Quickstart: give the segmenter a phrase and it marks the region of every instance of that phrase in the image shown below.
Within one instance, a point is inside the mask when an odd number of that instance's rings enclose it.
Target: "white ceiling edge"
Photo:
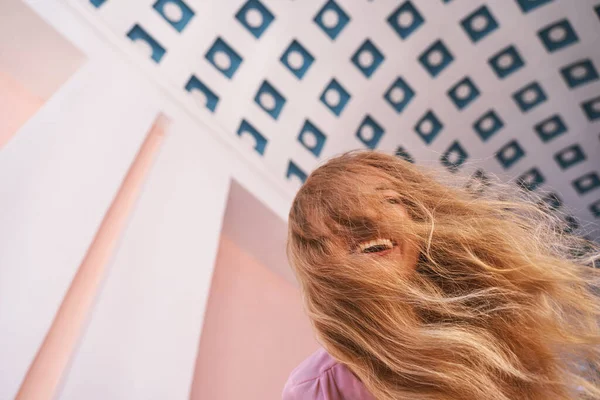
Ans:
[[[97,10],[88,1],[66,0],[46,0],[42,2],[34,0],[22,0],[58,31],[74,43],[87,55],[89,62],[93,62],[95,58],[112,53],[124,60],[142,73],[148,80],[148,84],[165,94],[165,107],[181,110],[198,125],[199,132],[207,132],[230,152],[233,160],[242,162],[232,172],[238,181],[277,213],[282,220],[287,220],[288,210],[295,193],[285,180],[278,180],[269,171],[264,161],[253,153],[249,154],[243,143],[228,131],[215,122],[213,115],[207,110],[198,109],[187,97],[183,91],[175,92],[172,86],[147,59],[136,52],[132,52],[126,41],[116,35],[93,14]],[[267,195],[261,192],[268,186]]]

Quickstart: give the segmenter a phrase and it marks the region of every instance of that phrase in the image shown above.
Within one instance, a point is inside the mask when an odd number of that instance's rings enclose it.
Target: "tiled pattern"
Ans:
[[[292,191],[322,159],[355,148],[384,149],[414,163],[435,161],[454,172],[471,163],[479,163],[478,177],[487,177],[485,170],[504,175],[530,191],[545,185],[561,194],[580,219],[598,221],[600,210],[600,55],[597,44],[600,40],[600,0],[491,0],[486,2],[401,0],[397,1],[289,0],[235,0],[220,2],[203,2],[196,0],[142,0],[134,2],[111,0],[70,0],[90,3],[90,9],[119,35],[144,51],[149,61],[172,82],[181,82],[171,90],[190,96],[190,103],[202,118],[214,118],[227,131],[254,144],[245,147],[266,162],[278,179],[293,182]]]

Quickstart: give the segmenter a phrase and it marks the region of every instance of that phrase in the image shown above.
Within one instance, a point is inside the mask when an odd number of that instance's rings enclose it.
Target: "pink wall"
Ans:
[[[244,252],[229,238],[222,235],[209,297],[191,394],[191,400],[209,399],[214,400],[261,400],[280,399],[283,386],[292,368],[318,348],[307,317],[303,313],[299,291],[295,287]]]
[[[50,25],[21,0],[1,0],[0,5],[0,37],[9,39],[0,41],[0,150],[16,132],[79,68],[85,60],[84,54]]]
[[[0,71],[0,150],[12,136],[43,104],[43,100],[29,91],[14,78],[1,70]]]
[[[27,90],[35,96],[46,101],[75,73],[86,60],[84,53],[73,44],[71,40],[64,37],[51,25],[27,4],[33,2],[20,0],[0,0],[0,35],[3,39],[0,43],[0,69],[22,84]],[[47,5],[48,12],[52,11],[52,6]]]

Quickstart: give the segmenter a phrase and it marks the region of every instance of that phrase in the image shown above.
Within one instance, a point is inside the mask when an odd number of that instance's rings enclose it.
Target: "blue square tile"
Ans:
[[[396,110],[397,113],[401,113],[404,109],[410,102],[415,95],[415,93],[409,85],[405,82],[403,78],[398,77],[394,83],[390,86],[384,95],[385,100]]]
[[[305,182],[307,178],[307,174],[295,163],[291,160],[290,159],[288,166],[288,168],[286,172],[286,177],[289,181],[292,177],[294,177],[298,178],[303,184]]]
[[[428,145],[435,139],[442,129],[443,125],[439,120],[432,110],[428,110],[424,116],[420,119],[414,127],[415,132],[422,138],[424,142]]]
[[[169,24],[179,32],[182,32],[195,14],[193,10],[182,0],[158,0],[154,3],[153,7]]]
[[[403,159],[408,162],[413,163],[415,162],[414,159],[406,149],[402,146],[398,146],[398,147],[395,152],[395,155],[398,157]]]
[[[260,0],[249,0],[241,7],[235,15],[235,18],[257,39],[261,37],[261,36],[275,19],[274,15],[270,11]]]
[[[489,110],[473,123],[473,128],[478,135],[482,141],[486,141],[504,127],[504,123],[498,115],[494,110]]]
[[[537,134],[542,141],[542,142],[546,143],[559,136],[567,132],[567,128],[561,117],[557,114],[556,114],[540,122],[534,126],[534,128]]]
[[[529,111],[547,100],[547,96],[541,86],[537,82],[533,82],[520,89],[512,95],[520,110],[525,113]]]
[[[368,114],[363,120],[358,129],[356,133],[356,137],[366,146],[371,149],[375,149],[384,133],[384,129],[371,117]]]
[[[599,218],[600,216],[600,200],[598,200],[591,204],[590,203],[589,209],[593,216],[597,218]]]
[[[294,76],[301,80],[304,76],[314,61],[315,59],[297,40],[293,40],[292,42],[281,57],[280,60]]]
[[[562,230],[566,233],[571,233],[578,229],[580,225],[577,219],[572,215],[567,215],[565,218],[566,227]]]
[[[516,0],[516,1],[523,13],[527,13],[539,7],[549,3],[553,1],[554,0]]]
[[[532,191],[536,190],[537,188],[545,182],[545,178],[539,170],[538,168],[534,167],[521,175],[517,178],[516,183],[521,187],[527,190]]]
[[[192,76],[188,81],[185,86],[185,90],[192,94],[197,100],[200,104],[208,109],[212,112],[214,112],[218,103],[219,99],[217,95],[195,76]]]
[[[107,0],[90,0],[90,3],[97,8],[101,7],[106,1]]]
[[[269,82],[265,80],[260,87],[254,99],[255,103],[257,104],[274,119],[277,120],[286,101],[286,100]]]
[[[600,119],[600,96],[595,98],[591,99],[582,103],[581,106],[585,114],[589,121],[594,121]]]
[[[504,169],[508,169],[518,161],[525,156],[525,152],[516,140],[512,140],[497,151],[495,156]]]
[[[460,110],[464,109],[466,107],[476,99],[480,94],[479,90],[472,81],[469,77],[465,77],[446,92],[456,107]]]
[[[477,169],[470,177],[465,186],[471,193],[480,194],[484,193],[486,188],[490,185],[490,178],[483,169]]]
[[[306,120],[298,136],[298,141],[308,150],[317,157],[319,157],[322,150],[326,141],[326,137],[321,130],[308,120]]]
[[[225,42],[222,38],[218,37],[206,54],[205,57],[213,66],[223,73],[227,78],[231,79],[239,67],[242,62],[242,57]]]
[[[462,20],[461,25],[473,43],[476,43],[494,31],[499,27],[498,23],[494,17],[486,6],[481,6]]]
[[[260,155],[264,155],[265,150],[267,143],[267,139],[256,129],[249,123],[245,120],[242,120],[239,128],[238,129],[237,134],[240,138],[244,135],[249,135],[254,138],[255,144],[254,148],[256,152],[260,154]]]
[[[600,188],[600,178],[597,173],[593,171],[586,174],[572,181],[572,184],[578,194],[581,195],[585,194],[595,189]]]
[[[515,46],[511,45],[492,56],[488,61],[493,70],[498,77],[498,78],[503,79],[522,68],[525,64]]]
[[[468,158],[468,154],[460,144],[458,141],[454,141],[446,151],[442,155],[440,159],[441,163],[452,172],[456,172],[465,162]]]
[[[578,144],[574,144],[557,152],[554,156],[555,161],[556,161],[562,170],[566,169],[586,160],[586,156],[582,149]]]
[[[387,21],[394,31],[399,35],[401,39],[406,39],[424,23],[425,21],[423,17],[416,8],[411,1],[405,1],[388,16]]]
[[[323,92],[320,98],[321,102],[325,105],[337,116],[339,116],[345,107],[351,97],[349,93],[334,79],[332,79]]]
[[[418,57],[420,62],[431,76],[435,77],[451,63],[455,59],[451,53],[441,40],[437,40]]]
[[[599,79],[598,73],[590,59],[585,59],[571,64],[564,67],[560,70],[562,76],[569,88],[574,88]]]
[[[314,18],[314,22],[321,28],[330,39],[335,40],[343,29],[349,23],[350,19],[349,15],[333,0],[329,0],[318,13]]]
[[[148,53],[149,58],[150,58],[157,63],[159,63],[166,52],[163,46],[162,46],[142,28],[137,24],[127,33],[127,37],[128,37],[139,46],[144,46]]]
[[[369,79],[371,76],[383,61],[384,57],[377,47],[368,39],[367,39],[354,54],[351,59],[352,63]]]
[[[551,210],[556,210],[562,207],[563,203],[562,199],[560,197],[557,193],[552,192],[544,196],[539,203],[540,207],[546,207]]]
[[[579,41],[578,36],[568,20],[564,19],[546,26],[537,33],[547,51],[550,52],[554,52],[575,43]]]

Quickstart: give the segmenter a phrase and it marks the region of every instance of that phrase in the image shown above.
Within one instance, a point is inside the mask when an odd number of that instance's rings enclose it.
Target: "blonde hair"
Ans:
[[[562,214],[550,211],[539,195],[493,179],[476,188],[466,177],[412,164],[402,159],[376,152],[351,152],[333,159],[314,171],[296,195],[289,216],[288,256],[302,290],[306,310],[323,348],[357,375],[376,399],[427,399],[544,400],[600,398],[598,379],[600,343],[598,288],[600,273],[595,269],[600,253],[596,244],[570,233]],[[392,238],[419,249],[416,270],[403,269],[393,257],[372,257],[352,251],[358,242],[376,237]],[[409,218],[384,212],[380,190],[393,193],[393,202],[402,206]]]

